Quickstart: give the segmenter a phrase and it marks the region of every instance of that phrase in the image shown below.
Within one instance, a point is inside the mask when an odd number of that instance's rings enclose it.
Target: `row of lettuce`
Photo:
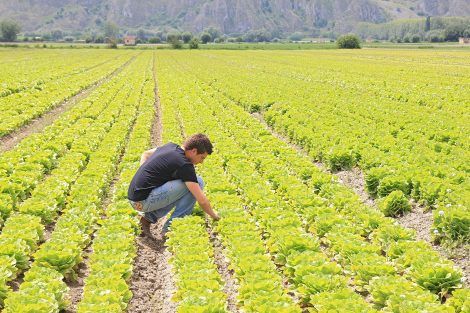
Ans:
[[[174,280],[176,291],[171,300],[178,304],[176,310],[178,313],[209,312],[219,313],[227,312],[227,295],[223,292],[224,282],[215,264],[214,255],[214,249],[206,231],[205,222],[201,216],[194,216],[173,220],[168,233],[167,247],[172,254],[170,261],[174,275]],[[160,76],[161,66],[158,61],[157,71],[159,79],[159,92],[162,109],[162,126],[163,130],[162,137],[162,142],[181,142],[182,136],[181,126],[176,117],[177,112],[171,102],[167,103],[166,96],[162,91],[166,78]]]
[[[95,234],[91,248],[93,252],[89,257],[89,274],[85,279],[83,298],[78,305],[77,312],[124,312],[132,296],[130,289],[130,281],[133,271],[133,265],[137,250],[135,239],[140,231],[140,226],[136,217],[136,211],[131,208],[127,199],[128,184],[137,170],[142,152],[150,146],[150,131],[155,116],[154,99],[153,65],[148,64],[145,81],[141,91],[140,100],[140,112],[136,119],[134,127],[128,139],[128,143],[119,166],[120,175],[114,188],[111,202],[104,212],[105,216],[99,223],[100,227]]]
[[[52,146],[61,149],[62,154],[52,153],[56,157],[49,160],[54,166],[45,179],[38,178],[31,193],[24,193],[24,197],[31,196],[23,202],[24,198],[14,198],[15,209],[9,210],[5,225],[0,236],[0,300],[5,312],[58,312],[67,307],[69,303],[67,286],[64,280],[76,281],[79,264],[83,261],[83,249],[89,244],[103,212],[101,204],[118,169],[119,158],[125,146],[138,112],[148,98],[142,97],[142,93],[148,91],[149,80],[146,70],[149,64],[149,57],[140,57],[103,89],[99,90],[84,103],[76,104],[79,109],[60,118],[43,133],[37,135],[37,144],[46,147]],[[53,130],[60,132],[61,125],[66,127],[67,138],[76,138],[66,144],[62,141],[51,143],[46,135]],[[24,273],[24,278],[17,291],[12,291],[8,283],[16,279],[18,275]],[[8,153],[7,157],[22,152],[23,143],[14,151]],[[27,155],[23,163],[36,164]],[[78,122],[69,124],[71,116]],[[12,196],[7,189],[3,193]],[[53,228],[53,232],[44,231],[49,228]],[[10,176],[16,173],[14,168]],[[60,217],[55,220],[60,211]]]
[[[208,192],[213,202],[221,205],[217,207],[218,212],[224,216],[222,220],[211,226],[212,230],[217,233],[225,248],[223,257],[230,260],[229,268],[236,276],[238,306],[245,312],[301,312],[300,308],[286,292],[281,275],[276,271],[276,266],[267,253],[259,231],[250,215],[244,209],[242,201],[236,194],[235,189],[227,180],[221,164],[211,162],[212,167],[204,166],[202,174],[205,180],[211,182]],[[177,312],[228,312],[227,297],[224,292],[224,284],[214,262],[214,251],[202,218],[198,216],[174,220],[171,226],[170,238],[167,243],[173,255],[172,262],[176,276],[175,283],[178,291],[174,300],[178,302]],[[185,119],[182,124],[181,110],[177,105],[186,106],[191,101],[197,101],[195,98],[183,100],[185,89],[174,92],[169,92],[174,85],[174,77],[168,76],[166,67],[158,67],[163,115],[163,136],[166,141],[179,142],[183,140],[182,135],[186,132],[192,133],[197,122]],[[219,182],[215,186],[212,182]]]
[[[80,152],[88,146],[87,136],[95,136],[89,129],[96,121],[98,117],[107,114],[108,107],[112,104],[118,93],[125,83],[125,72],[115,79],[106,82],[94,91],[86,98],[76,104],[68,111],[41,132],[30,135],[12,149],[0,155],[0,228],[13,210],[17,210],[20,203],[30,197],[39,182],[58,166],[60,160],[72,151],[72,144],[74,147],[73,151]],[[38,190],[37,192],[47,193],[47,190]],[[93,126],[98,129],[103,126]],[[87,153],[83,154],[88,157]]]
[[[219,235],[239,286],[238,294],[239,306],[245,311],[272,312],[272,303],[279,304],[276,310],[296,311],[295,305],[285,294],[293,295],[302,307],[310,307],[316,312],[328,312],[332,310],[354,312],[374,312],[378,310],[386,312],[465,312],[469,307],[469,289],[462,289],[462,273],[452,262],[442,258],[427,243],[416,240],[414,232],[398,225],[378,210],[364,205],[352,191],[337,183],[331,175],[320,171],[309,160],[272,135],[255,119],[229,98],[196,76],[188,75],[189,67],[172,56],[161,56],[159,71],[163,106],[175,106],[176,116],[186,133],[206,132],[215,143],[217,154],[209,157],[203,169],[211,197],[223,219],[213,227]],[[266,248],[283,274],[284,283],[269,262],[256,262],[258,255],[265,254]],[[269,295],[268,300],[257,295]],[[260,238],[264,238],[264,245],[259,243]],[[236,241],[237,235],[244,239]]]
[[[0,87],[0,97],[4,97],[21,92],[26,90],[42,88],[44,84],[53,82],[65,77],[71,76],[91,69],[99,66],[107,62],[112,58],[119,54],[96,50],[84,54],[83,51],[65,50],[19,50],[3,49],[0,53],[0,58],[2,61],[2,84]]]
[[[357,166],[364,170],[367,190],[372,197],[387,198],[382,205],[384,213],[390,216],[401,215],[411,209],[405,199],[411,199],[425,208],[434,210],[434,225],[430,231],[435,241],[466,242],[470,240],[469,188],[467,171],[468,157],[468,106],[462,105],[469,102],[467,87],[470,78],[464,67],[454,64],[445,64],[447,55],[431,55],[426,52],[416,52],[392,51],[369,51],[351,55],[347,52],[328,53],[316,51],[312,52],[266,52],[269,56],[255,52],[237,53],[225,52],[197,53],[188,58],[183,53],[173,56],[201,79],[231,99],[249,112],[261,111],[267,123],[275,130],[303,148],[313,158],[324,163],[332,172]],[[378,61],[382,67],[380,72],[371,70]],[[455,53],[454,57],[467,64],[460,54]]]
[[[111,74],[132,58],[132,52],[116,54],[91,51],[87,57],[73,52],[68,55],[63,53],[58,56],[52,52],[44,51],[35,56],[29,58],[41,66],[30,65],[31,60],[24,60],[21,53],[17,56],[18,61],[5,64],[5,71],[2,71],[2,86],[0,90],[0,137],[3,137],[47,112],[61,103],[91,86]]]

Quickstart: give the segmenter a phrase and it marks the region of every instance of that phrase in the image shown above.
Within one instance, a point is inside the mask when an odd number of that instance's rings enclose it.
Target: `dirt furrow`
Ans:
[[[239,313],[240,311],[237,305],[238,286],[237,282],[233,277],[233,270],[229,270],[229,260],[226,259],[224,255],[224,247],[222,243],[218,237],[217,238],[217,233],[212,230],[206,220],[206,229],[210,237],[210,240],[213,246],[214,250],[214,259],[217,266],[218,271],[224,281],[224,286],[223,290],[227,297],[228,311],[234,313]]]
[[[104,83],[109,81],[117,75],[134,60],[135,60],[136,56],[134,56],[125,63],[108,75],[82,91],[68,99],[60,103],[49,111],[37,118],[32,120],[25,125],[9,134],[6,135],[0,138],[0,153],[10,150],[23,139],[32,134],[40,132],[46,127],[51,124],[64,113],[72,108],[76,104],[87,97],[96,89]]]

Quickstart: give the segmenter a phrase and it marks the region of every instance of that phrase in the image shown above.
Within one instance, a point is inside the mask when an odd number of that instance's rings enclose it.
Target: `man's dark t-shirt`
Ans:
[[[185,182],[193,182],[197,183],[197,178],[194,166],[186,157],[182,148],[174,143],[169,143],[158,148],[152,155],[138,170],[131,182],[128,191],[128,199],[132,201],[141,201],[146,199],[154,188],[164,185],[168,181],[180,179]]]

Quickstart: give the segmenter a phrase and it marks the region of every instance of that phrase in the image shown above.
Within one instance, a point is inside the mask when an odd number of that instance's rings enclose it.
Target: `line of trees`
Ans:
[[[458,37],[470,37],[470,17],[431,17],[429,16],[424,18],[397,20],[391,22],[380,24],[362,23],[358,24],[355,32],[363,38],[368,38],[380,40],[388,40],[398,42],[411,42],[428,41],[432,42],[451,41],[458,41]]]
[[[412,42],[429,41],[433,42],[448,41],[458,41],[458,37],[470,37],[470,17],[427,17],[423,18],[398,20],[380,24],[359,23],[354,32],[364,39],[388,40],[396,42]],[[218,29],[214,27],[209,27],[197,35],[187,31],[179,32],[174,30],[164,31],[152,31],[140,29],[131,33],[137,37],[137,43],[151,43],[156,44],[165,42],[170,44],[175,48],[181,48],[183,44],[191,44],[192,48],[197,48],[199,44],[231,42],[277,42],[282,38],[286,38],[291,41],[301,41],[303,38],[314,35],[298,32],[291,34],[283,34],[278,30],[268,31],[264,29],[252,30],[242,34],[234,34],[228,35],[224,34]],[[107,43],[112,47],[116,47],[122,40],[124,33],[115,23],[101,21],[101,32],[81,33],[68,33],[58,29],[45,34],[25,34],[24,40],[28,41],[27,36],[48,41],[62,41],[71,42],[77,39],[83,40],[87,43]],[[21,29],[20,23],[12,20],[5,20],[0,23],[1,41],[16,41]]]

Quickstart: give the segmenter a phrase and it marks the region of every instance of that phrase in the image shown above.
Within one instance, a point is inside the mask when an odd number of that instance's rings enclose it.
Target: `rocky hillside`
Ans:
[[[226,34],[243,33],[250,30],[265,29],[271,31],[276,30],[282,33],[290,33],[298,31],[309,31],[313,29],[331,29],[341,33],[353,29],[358,22],[369,22],[378,23],[400,18],[409,18],[427,15],[436,16],[470,16],[470,0],[464,0],[19,0],[15,1],[0,0],[0,19],[11,18],[20,22],[24,31],[33,32],[47,32],[58,29],[70,32],[100,31],[106,21],[113,21],[122,29],[178,29],[199,32],[210,26],[216,27]]]

